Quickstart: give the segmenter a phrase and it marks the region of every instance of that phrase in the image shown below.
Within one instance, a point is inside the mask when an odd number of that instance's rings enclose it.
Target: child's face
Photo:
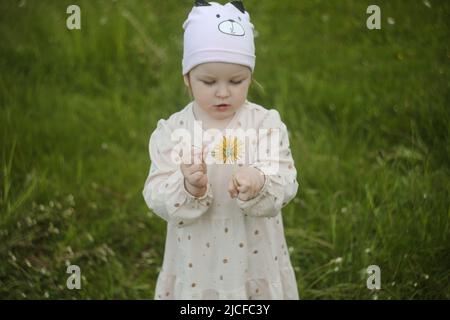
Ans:
[[[184,76],[185,83],[190,89],[195,100],[199,107],[209,115],[212,119],[223,120],[232,117],[237,109],[242,106],[246,99],[252,76],[251,71],[248,67],[242,65],[227,63],[215,62],[199,64],[189,72],[189,74]],[[226,106],[218,106],[222,104],[226,104]]]

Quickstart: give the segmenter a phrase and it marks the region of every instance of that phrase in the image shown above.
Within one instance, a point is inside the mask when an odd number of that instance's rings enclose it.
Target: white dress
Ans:
[[[171,135],[175,129],[184,128],[193,134],[195,118],[192,101],[182,110],[170,116],[168,120],[159,120],[157,126],[150,139],[149,148],[151,163],[150,173],[145,183],[143,195],[148,206],[156,214],[167,221],[166,241],[163,265],[159,274],[155,291],[155,299],[299,299],[296,280],[290,260],[284,234],[281,208],[294,198],[298,189],[297,174],[289,147],[289,141],[287,129],[276,109],[268,110],[256,104],[246,101],[234,115],[227,128],[253,128],[257,130],[265,127],[269,133],[249,143],[257,144],[269,134],[271,129],[279,129],[279,169],[277,174],[267,174],[263,188],[254,199],[246,201],[231,198],[228,193],[228,183],[238,164],[211,164],[207,166],[208,185],[206,195],[196,199],[185,190],[183,176],[179,167],[172,161],[171,152],[177,142],[171,140]],[[252,163],[244,163],[266,172],[270,158],[257,157]]]

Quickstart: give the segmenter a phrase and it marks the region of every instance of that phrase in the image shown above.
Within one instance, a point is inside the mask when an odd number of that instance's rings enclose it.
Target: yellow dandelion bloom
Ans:
[[[232,164],[237,162],[237,160],[241,159],[242,154],[243,150],[243,143],[236,137],[229,137],[223,136],[221,140],[215,147],[211,152],[212,157],[218,161],[218,163],[228,164]]]

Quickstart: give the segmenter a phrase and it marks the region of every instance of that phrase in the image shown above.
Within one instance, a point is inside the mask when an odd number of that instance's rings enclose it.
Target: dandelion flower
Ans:
[[[223,136],[222,139],[215,147],[211,152],[212,157],[218,161],[218,163],[228,164],[232,164],[237,162],[241,158],[243,150],[243,143],[236,137],[229,137]]]

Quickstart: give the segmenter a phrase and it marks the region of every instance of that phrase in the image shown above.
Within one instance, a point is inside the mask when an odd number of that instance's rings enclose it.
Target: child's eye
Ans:
[[[214,84],[216,82],[214,81],[207,81],[201,80],[204,84],[210,86]],[[236,85],[237,85],[243,82],[243,80],[239,80],[241,81],[230,81],[231,84]]]

